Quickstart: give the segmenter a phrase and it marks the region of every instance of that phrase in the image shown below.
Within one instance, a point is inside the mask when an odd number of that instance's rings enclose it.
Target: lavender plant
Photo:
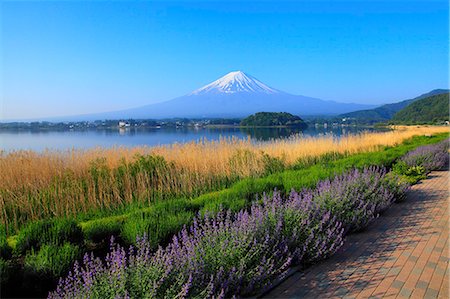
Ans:
[[[304,190],[299,193],[292,191],[288,197],[284,198],[276,191],[272,197],[264,196],[262,200],[253,204],[250,209],[238,212],[222,211],[215,215],[206,215],[202,218],[198,216],[189,228],[185,228],[173,238],[171,244],[152,253],[147,237],[138,238],[136,247],[130,247],[127,251],[112,242],[111,250],[104,262],[90,255],[86,255],[82,266],[75,264],[74,269],[65,279],[61,279],[56,290],[49,294],[49,298],[85,298],[89,297],[110,298],[177,298],[194,297],[207,298],[211,297],[220,298],[238,295],[249,295],[267,287],[275,278],[284,276],[291,265],[308,264],[331,255],[342,246],[345,231],[362,229],[381,211],[388,207],[394,200],[395,192],[403,189],[394,190],[397,185],[387,180],[385,169],[375,168],[368,168],[361,171],[355,170],[331,180],[319,183],[316,190]]]
[[[409,168],[420,166],[424,168],[426,173],[428,173],[433,170],[441,169],[448,164],[449,160],[449,138],[436,144],[423,146],[417,148],[407,153],[400,161],[406,164]]]
[[[322,205],[340,220],[347,231],[358,231],[364,228],[381,212],[391,205],[395,200],[396,196],[398,197],[406,192],[408,185],[397,180],[397,177],[386,177],[386,168],[371,167],[360,170],[356,169],[330,180],[319,182],[315,191],[312,191],[314,199],[318,204]]]
[[[145,237],[138,240],[136,248],[131,247],[127,252],[119,246],[113,245],[105,263],[86,255],[83,268],[76,264],[73,272],[65,279],[61,280],[56,291],[50,294],[49,298],[84,298],[96,293],[103,298],[129,297],[136,298],[170,298],[191,296],[198,297],[221,297],[236,294],[246,295],[268,286],[273,279],[284,275],[290,265],[306,261],[313,261],[327,256],[335,252],[343,243],[343,230],[340,222],[313,202],[311,196],[292,192],[289,198],[285,200],[277,193],[272,197],[264,197],[261,204],[254,204],[249,211],[243,210],[236,214],[229,212],[220,212],[214,217],[206,216],[202,219],[196,219],[191,227],[183,229],[166,248],[160,248],[152,254],[149,243]]]

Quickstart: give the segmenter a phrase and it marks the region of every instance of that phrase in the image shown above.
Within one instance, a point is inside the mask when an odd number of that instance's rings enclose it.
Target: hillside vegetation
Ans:
[[[306,123],[299,117],[285,112],[276,113],[274,112],[260,112],[249,116],[241,121],[241,126],[269,127],[279,126],[292,127],[296,127],[305,128],[307,127]]]
[[[449,92],[449,90],[443,89],[435,89],[435,90],[412,99],[405,100],[400,102],[390,104],[386,104],[376,108],[367,110],[361,110],[348,113],[339,116],[352,119],[357,123],[364,124],[370,124],[387,121],[391,119],[397,112],[403,109],[409,105],[419,100],[432,96],[447,93]],[[448,113],[448,108],[446,110]]]
[[[411,124],[436,123],[441,123],[449,120],[449,93],[446,93],[425,98],[417,101],[396,113],[392,119],[392,123]]]

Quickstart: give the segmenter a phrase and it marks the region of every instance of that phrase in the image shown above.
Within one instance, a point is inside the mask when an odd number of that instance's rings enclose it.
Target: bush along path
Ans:
[[[404,203],[393,206],[362,234],[348,236],[344,245],[333,257],[304,271],[295,272],[263,297],[268,298],[408,298],[449,298],[450,271],[449,266],[449,185],[450,173],[448,169],[444,171],[433,171],[427,180],[412,187]]]
[[[49,294],[49,298],[83,298],[87,297],[116,298],[174,298],[195,297],[206,298],[213,297],[248,296],[270,287],[272,280],[285,276],[290,266],[298,265],[306,266],[328,257],[341,247],[346,234],[364,229],[374,219],[396,201],[402,201],[409,185],[404,177],[411,173],[431,170],[448,164],[448,140],[439,144],[417,149],[402,158],[401,162],[407,164],[388,174],[384,168],[369,167],[362,170],[354,169],[332,179],[319,182],[315,189],[305,189],[300,192],[293,191],[285,198],[275,191],[273,196],[265,196],[248,208],[235,213],[223,211],[211,216],[197,217],[190,228],[185,228],[164,248],[160,247],[156,252],[152,251],[146,236],[138,239],[137,245],[126,250],[112,241],[111,250],[105,261],[86,254],[82,265],[76,264],[67,277],[60,280],[57,289]],[[428,164],[429,157],[433,157],[433,163]]]

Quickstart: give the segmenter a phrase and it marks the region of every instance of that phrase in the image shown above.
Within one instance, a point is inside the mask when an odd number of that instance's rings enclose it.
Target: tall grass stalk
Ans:
[[[258,177],[288,168],[302,161],[312,161],[316,158],[326,155],[346,155],[377,150],[384,146],[394,146],[413,136],[449,132],[447,127],[399,127],[392,131],[379,133],[364,133],[337,138],[333,136],[311,137],[297,136],[287,139],[264,142],[255,142],[233,138],[216,141],[203,141],[154,147],[116,148],[105,149],[101,148],[87,150],[47,151],[42,152],[24,151],[0,152],[0,223],[5,226],[7,231],[12,232],[23,226],[26,222],[53,217],[64,217],[97,211],[105,213],[134,205],[146,206],[158,200],[182,196],[190,197],[226,187],[233,182],[246,177]]]

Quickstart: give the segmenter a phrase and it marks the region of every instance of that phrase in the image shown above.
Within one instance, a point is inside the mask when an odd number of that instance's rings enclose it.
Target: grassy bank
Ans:
[[[0,156],[0,198],[0,222],[9,234],[13,234],[28,222],[47,218],[75,217],[94,218],[122,213],[154,204],[162,200],[184,197],[194,197],[213,191],[223,189],[242,179],[262,177],[272,173],[290,169],[307,161],[312,161],[325,155],[341,155],[345,156],[359,153],[376,151],[385,146],[394,146],[415,135],[432,134],[440,132],[448,132],[448,128],[440,127],[400,128],[390,132],[350,135],[339,138],[328,136],[316,138],[297,137],[289,139],[258,143],[253,143],[248,140],[229,139],[225,140],[174,145],[151,148],[76,150],[61,152],[50,151],[39,153],[30,151],[2,152]]]
[[[249,206],[254,200],[265,192],[269,193],[276,189],[283,194],[288,193],[293,188],[297,190],[315,186],[319,180],[326,179],[355,167],[360,168],[370,165],[382,165],[389,166],[408,151],[420,145],[435,143],[447,137],[448,133],[432,136],[418,136],[408,140],[395,147],[385,147],[377,151],[350,155],[343,153],[327,153],[319,156],[300,159],[290,165],[289,170],[276,159],[269,164],[273,173],[263,177],[247,177],[220,191],[211,192],[198,196],[184,196],[155,201],[148,207],[143,208],[135,207],[124,213],[84,220],[67,217],[41,221],[34,221],[28,224],[15,235],[6,239],[6,232],[3,230],[0,242],[3,257],[8,257],[8,266],[1,269],[8,269],[9,281],[15,281],[20,286],[22,282],[30,289],[30,282],[40,282],[35,284],[48,290],[42,281],[43,277],[49,278],[48,285],[52,286],[55,282],[53,279],[65,272],[73,261],[78,258],[85,252],[94,250],[100,255],[107,250],[110,235],[116,236],[118,242],[124,245],[134,243],[137,235],[147,234],[151,248],[166,244],[171,236],[179,231],[185,225],[190,224],[195,215],[209,211],[217,211],[222,207],[236,211]],[[34,293],[40,290],[31,289]]]
[[[197,217],[192,226],[175,235],[171,243],[153,253],[151,245],[145,237],[127,252],[123,247],[112,245],[105,262],[86,256],[82,267],[75,265],[73,273],[59,283],[56,291],[50,294],[50,298],[85,298],[94,295],[106,298],[126,297],[133,298],[189,298],[229,297],[255,294],[268,287],[275,278],[283,277],[290,265],[308,265],[331,255],[342,245],[345,234],[363,229],[394,202],[403,201],[409,186],[402,171],[387,172],[383,167],[370,166],[360,170],[354,168],[332,178],[318,182],[315,188],[304,189],[300,192],[291,191],[288,196],[277,192],[253,203],[250,209],[243,209],[236,213],[220,211],[216,214]],[[444,167],[449,161],[448,140],[434,145],[422,146],[403,155],[395,164],[404,163],[408,170],[422,169],[427,172]]]

